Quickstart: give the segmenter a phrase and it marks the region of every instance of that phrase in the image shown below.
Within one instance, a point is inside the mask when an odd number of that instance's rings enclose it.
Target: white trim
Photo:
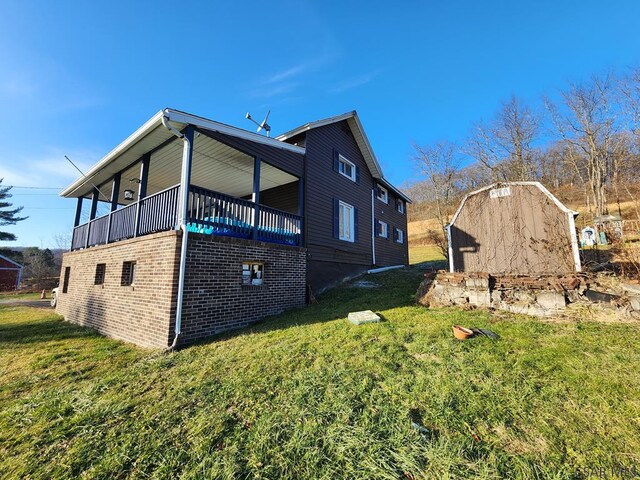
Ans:
[[[563,212],[577,215],[578,212],[569,209],[565,206],[552,194],[539,182],[529,181],[523,181],[521,182],[498,182],[484,187],[467,194],[463,199],[451,220],[450,225],[453,225],[457,219],[462,209],[468,198],[475,195],[490,189],[513,185],[534,186],[538,188],[558,206]]]
[[[306,150],[302,147],[282,142],[273,138],[262,135],[224,124],[181,111],[165,108],[163,112],[170,122],[188,124],[209,130],[217,131],[217,132],[263,144],[300,154],[304,154]]]
[[[575,266],[576,273],[581,271],[581,263],[580,259],[578,242],[575,224],[575,215],[572,213],[567,213],[569,220],[569,231],[570,235]]]
[[[396,211],[404,215],[406,214],[406,205],[404,200],[400,198],[401,199],[397,199],[396,204]],[[398,206],[401,206],[401,208],[398,208]]]
[[[449,266],[449,270],[452,274],[454,272],[453,255],[453,251],[451,235],[451,224],[446,225],[446,226],[448,241],[448,248]]]
[[[354,182],[356,182],[357,177],[356,172],[356,165],[350,161],[345,157],[341,154],[339,154],[338,157],[338,173],[345,177]],[[351,168],[352,175],[350,176],[340,170],[340,164],[344,164],[350,166]]]
[[[398,233],[399,231],[398,239],[395,238],[395,231],[394,234],[394,243],[400,244],[404,244],[404,232],[402,229],[395,227],[394,228]]]
[[[62,191],[59,195],[66,197],[82,186],[119,156],[131,148],[162,125],[162,118],[166,117],[168,121],[179,125],[178,131],[190,123],[195,127],[213,131],[282,149],[303,155],[306,151],[304,148],[279,141],[275,139],[210,120],[173,109],[165,108],[154,115],[133,133],[100,160],[82,176]]]
[[[396,269],[404,268],[405,265],[394,265],[396,266],[380,267],[382,268],[371,269],[367,271],[368,274],[372,274],[379,273],[391,270]]]
[[[371,232],[372,256],[372,265],[376,264],[375,238],[375,191],[373,188],[371,191],[371,227],[372,225]]]
[[[340,200],[339,199],[338,220],[339,229],[338,236],[339,240],[348,242],[355,243],[355,207]],[[349,229],[350,237],[343,237],[343,232],[340,228],[340,217],[344,210],[349,210]],[[343,219],[343,223],[347,219]]]
[[[3,255],[0,255],[0,258],[9,262],[15,265],[21,269],[23,268],[23,266],[12,260]]]

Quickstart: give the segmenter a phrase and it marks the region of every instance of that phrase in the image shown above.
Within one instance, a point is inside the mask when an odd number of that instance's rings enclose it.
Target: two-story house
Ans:
[[[316,292],[372,268],[408,264],[406,206],[410,199],[386,181],[356,112],[309,123],[273,139],[169,108],[158,113],[60,194],[66,198],[78,198],[71,251],[64,255],[56,310],[72,322],[91,326],[108,335],[142,345],[158,347],[186,343],[233,328],[241,327],[286,309],[304,305],[309,288]],[[107,212],[98,216],[100,206]],[[80,221],[88,212],[88,222]]]

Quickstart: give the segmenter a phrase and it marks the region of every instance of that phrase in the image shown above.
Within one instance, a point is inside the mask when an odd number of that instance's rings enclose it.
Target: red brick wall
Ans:
[[[56,311],[71,322],[95,328],[106,335],[147,347],[165,347],[169,344],[170,326],[175,316],[178,276],[180,241],[180,232],[169,231],[82,250],[64,253]],[[122,267],[124,261],[136,261],[135,285],[121,287]],[[94,285],[97,263],[106,263],[105,281],[103,285]],[[62,293],[66,266],[71,268],[69,282],[68,293]]]
[[[199,234],[189,234],[182,330],[183,342],[189,342],[227,330],[246,326],[267,316],[276,314],[287,309],[304,306],[306,291],[306,250],[302,248],[223,237],[216,237]],[[242,261],[258,261],[264,263],[264,277],[262,286],[242,285]]]

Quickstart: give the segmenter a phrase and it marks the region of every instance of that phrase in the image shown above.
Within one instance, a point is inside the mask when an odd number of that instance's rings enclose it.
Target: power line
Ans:
[[[61,190],[65,187],[50,187],[30,186],[25,186],[9,185],[4,186],[9,188],[26,189],[32,189],[53,190]]]

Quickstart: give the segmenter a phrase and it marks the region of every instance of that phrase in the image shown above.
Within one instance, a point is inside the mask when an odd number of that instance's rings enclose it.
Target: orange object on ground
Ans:
[[[471,330],[461,326],[457,325],[453,325],[452,330],[453,328],[453,333],[455,338],[459,340],[465,340],[473,336],[474,332]]]

